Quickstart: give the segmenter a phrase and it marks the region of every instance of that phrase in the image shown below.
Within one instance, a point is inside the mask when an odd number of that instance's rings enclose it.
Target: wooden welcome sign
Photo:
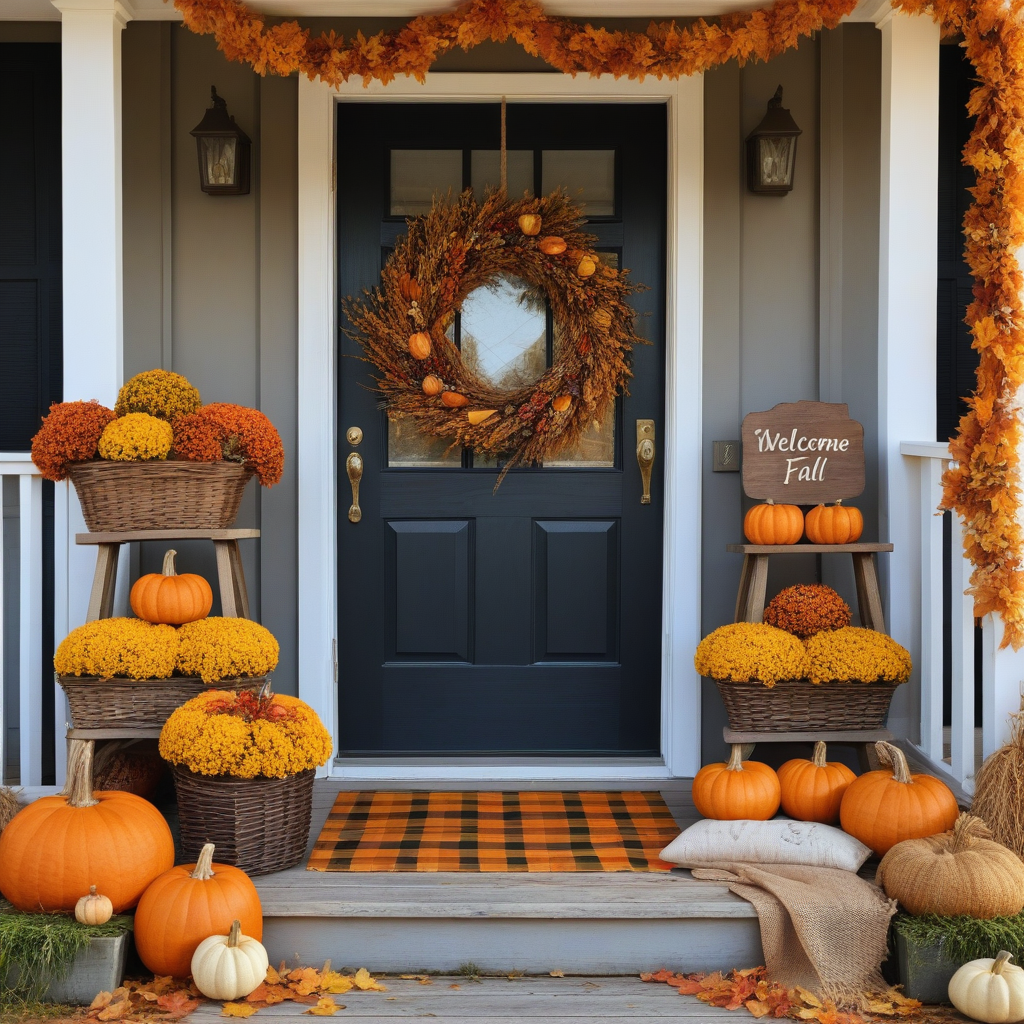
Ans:
[[[865,465],[862,424],[850,418],[847,404],[801,401],[780,404],[768,411],[748,414],[742,422],[742,480],[745,493],[752,498],[799,505],[829,503],[858,496],[865,487]]]

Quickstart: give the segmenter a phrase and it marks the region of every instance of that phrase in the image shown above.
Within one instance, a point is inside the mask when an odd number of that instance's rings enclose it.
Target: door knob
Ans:
[[[352,490],[352,503],[348,511],[348,518],[351,523],[358,523],[361,519],[362,514],[359,502],[359,493],[360,483],[363,472],[363,459],[357,452],[351,452],[346,459],[346,469]]]
[[[655,434],[655,425],[653,420],[647,419],[637,419],[636,424],[636,431],[637,441],[636,456],[640,469],[642,481],[642,487],[641,504],[651,504],[650,489],[651,474],[656,452],[654,440]]]

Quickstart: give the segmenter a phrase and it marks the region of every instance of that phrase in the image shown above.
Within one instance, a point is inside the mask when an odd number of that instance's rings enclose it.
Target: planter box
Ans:
[[[66,1004],[89,1005],[100,991],[111,992],[121,984],[125,969],[130,934],[126,932],[117,936],[92,937],[88,946],[81,950],[63,978],[51,980],[41,995],[42,1001]],[[12,973],[18,969],[13,967]]]
[[[896,929],[895,934],[896,948],[900,977],[905,995],[925,1003],[937,1004],[949,1002],[948,993],[949,981],[960,965],[946,957],[942,949],[942,942],[924,946],[906,938]]]

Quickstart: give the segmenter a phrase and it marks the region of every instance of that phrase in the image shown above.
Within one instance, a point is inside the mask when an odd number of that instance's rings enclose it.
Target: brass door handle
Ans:
[[[360,483],[363,472],[363,460],[357,452],[351,452],[346,459],[346,469],[352,490],[352,503],[348,511],[348,518],[351,523],[358,523],[361,519],[362,515],[359,503],[359,491]]]
[[[640,469],[642,481],[642,487],[641,504],[651,504],[650,489],[651,474],[656,452],[654,443],[655,429],[654,421],[649,419],[637,419],[636,424],[637,445],[636,456]]]

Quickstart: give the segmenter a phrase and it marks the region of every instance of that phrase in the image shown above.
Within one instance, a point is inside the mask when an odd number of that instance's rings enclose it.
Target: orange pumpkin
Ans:
[[[39,798],[21,810],[0,835],[0,892],[19,910],[36,913],[73,912],[79,898],[95,884],[110,900],[114,914],[134,907],[152,880],[173,865],[174,849],[171,833],[162,815],[151,803],[134,795],[118,791],[92,792],[93,740],[69,742],[67,784],[63,794]]]
[[[564,394],[556,397],[552,400],[552,407],[555,412],[563,412],[569,409],[572,403],[572,396],[568,394]]]
[[[706,765],[697,773],[692,785],[692,798],[697,811],[706,818],[722,820],[768,820],[775,814],[780,805],[780,788],[779,779],[772,767],[756,761],[742,761],[742,747],[738,744],[733,744],[729,762]]]
[[[817,740],[811,759],[793,759],[786,762],[778,769],[781,792],[781,807],[786,814],[798,820],[835,824],[839,819],[840,804],[847,788],[856,778],[855,773],[841,762],[826,762],[826,743]]]
[[[850,784],[842,798],[840,816],[841,828],[881,855],[903,840],[928,837],[952,829],[959,813],[957,802],[949,788],[937,778],[923,774],[911,775],[903,751],[889,743],[880,740],[875,746],[880,760],[892,768],[865,773]]]
[[[593,275],[597,268],[597,263],[595,259],[588,255],[584,255],[579,261],[577,267],[577,275],[582,278],[587,278]]]
[[[214,844],[205,844],[195,865],[178,865],[155,879],[142,896],[135,915],[134,938],[140,957],[148,969],[156,974],[187,977],[196,947],[208,936],[228,932],[234,919],[240,920],[243,933],[259,941],[263,933],[262,908],[257,890],[246,873],[235,867],[213,862]]]
[[[401,293],[406,300],[412,302],[418,301],[421,296],[421,287],[417,281],[408,273],[403,273],[399,279],[399,288]]]
[[[422,391],[428,396],[434,396],[440,393],[443,389],[444,385],[442,380],[438,377],[434,375],[427,375],[422,382]]]
[[[408,349],[413,358],[419,360],[425,360],[430,356],[432,348],[430,335],[424,332],[418,332],[411,334],[408,340]]]
[[[744,533],[751,544],[773,545],[792,544],[798,543],[803,535],[804,525],[804,517],[798,506],[787,504],[778,505],[771,501],[753,506],[746,514],[743,525]]]
[[[161,573],[152,573],[141,576],[132,587],[130,593],[131,608],[139,618],[152,623],[179,625],[205,618],[212,608],[213,594],[209,583],[200,575],[189,573],[177,575],[174,560],[177,553],[173,548],[165,553]]]
[[[807,512],[805,519],[805,530],[807,538],[814,544],[844,544],[856,542],[863,532],[863,516],[859,509],[842,505],[838,502],[832,506],[818,505]]]
[[[524,235],[531,236],[535,236],[539,234],[542,226],[542,218],[540,214],[534,213],[526,213],[519,216],[518,221],[519,226]]]
[[[538,246],[543,253],[547,255],[559,255],[566,252],[567,244],[563,238],[559,236],[546,236],[538,241]]]

